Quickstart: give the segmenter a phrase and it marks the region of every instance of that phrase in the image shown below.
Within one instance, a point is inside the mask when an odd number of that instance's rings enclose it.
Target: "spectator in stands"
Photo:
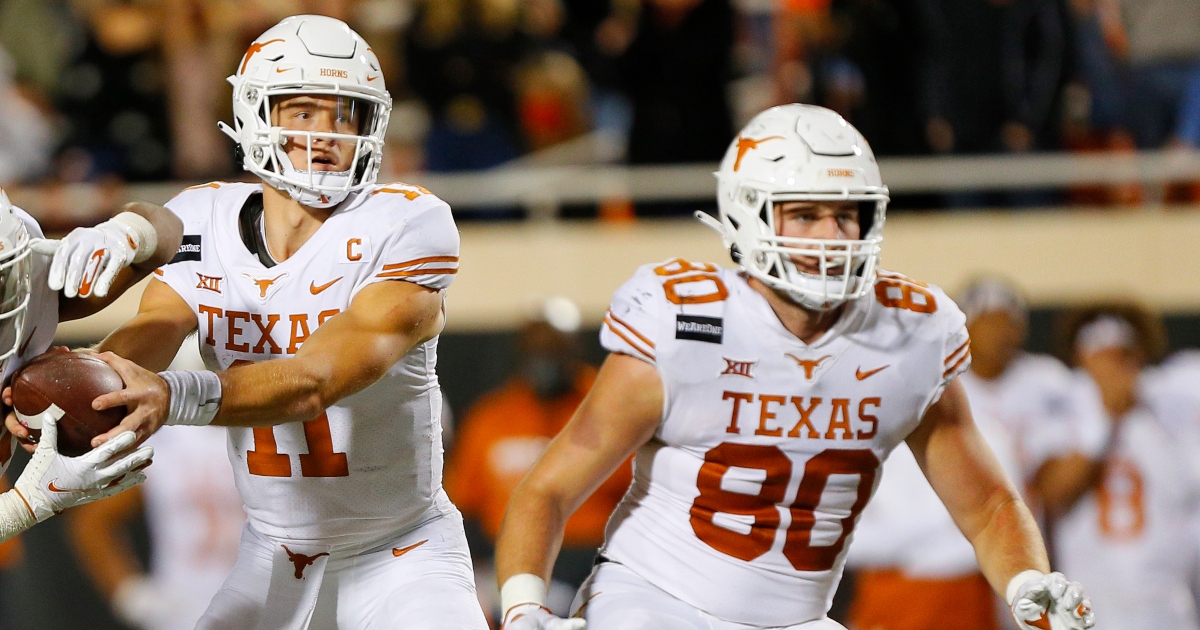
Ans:
[[[861,516],[847,562],[855,569],[854,594],[849,615],[850,627],[865,630],[981,630],[1000,628],[999,620],[1007,616],[1007,608],[994,595],[978,567],[973,550],[929,486],[907,447],[902,444],[884,464],[884,474],[874,497]],[[1046,447],[1062,438],[1046,434],[1045,428],[1059,429],[1077,411],[1071,404],[1069,370],[1054,358],[1023,352],[1028,314],[1025,302],[1011,284],[993,277],[975,280],[957,302],[965,313],[971,340],[972,368],[960,377],[968,396],[975,422],[1005,470],[1020,488],[1028,488],[1042,460],[1049,454]]]
[[[465,414],[446,472],[446,491],[476,531],[480,531],[489,546],[494,541],[511,493],[551,440],[563,428],[590,388],[596,371],[579,359],[576,333],[580,319],[578,308],[565,298],[555,298],[546,302],[542,315],[526,324],[517,335],[517,366],[512,378],[501,388],[484,396]],[[631,465],[627,462],[578,509],[568,522],[562,549],[552,575],[561,585],[557,614],[565,614],[575,591],[589,573],[608,518],[631,482]],[[474,549],[477,574],[491,572],[491,550]],[[491,602],[498,616],[499,599]],[[481,600],[489,595],[481,589]]]
[[[43,176],[48,169],[54,142],[53,131],[45,114],[32,99],[27,97],[13,77],[14,64],[3,48],[0,48],[0,187]]]
[[[1194,380],[1179,385],[1146,367],[1163,353],[1164,342],[1161,322],[1141,307],[1122,304],[1105,304],[1069,313],[1060,326],[1061,339],[1076,369],[1077,393],[1098,408],[1099,413],[1082,415],[1063,432],[1075,437],[1074,443],[1044,466],[1041,485],[1046,508],[1054,516],[1053,541],[1059,569],[1085,580],[1097,611],[1103,610],[1104,627],[1116,630],[1149,628],[1200,629],[1192,582],[1199,566],[1195,530],[1200,502],[1200,441]]]
[[[1138,148],[1161,148],[1173,135],[1180,106],[1191,75],[1200,59],[1200,3],[1193,0],[1116,0],[1120,7],[1120,22],[1128,48],[1115,51],[1119,58],[1126,58],[1129,69],[1129,121]]]
[[[522,57],[523,49],[518,29],[520,22],[520,4],[501,0],[429,0],[422,3],[406,43],[406,74],[409,85],[431,111],[432,128],[426,144],[426,168],[436,171],[488,168],[517,157],[519,135],[512,81],[515,69]]]
[[[734,29],[734,14],[729,0],[645,0],[635,32],[618,61],[624,89],[632,104],[633,116],[628,158],[633,164],[719,161],[734,133],[726,89],[729,81]]]
[[[588,130],[589,123],[587,78],[582,68],[574,58],[562,52],[546,51],[527,58],[518,70],[516,80],[517,108],[525,145],[528,150],[536,151],[579,136]]]

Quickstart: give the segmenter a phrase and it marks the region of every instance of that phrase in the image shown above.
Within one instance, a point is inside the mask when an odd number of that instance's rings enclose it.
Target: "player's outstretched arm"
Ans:
[[[124,206],[116,216],[94,227],[77,228],[60,240],[42,240],[34,243],[33,250],[52,257],[48,281],[50,288],[73,300],[62,300],[60,304],[60,321],[76,319],[98,312],[155,269],[169,262],[181,245],[183,228],[182,223],[176,215],[163,207],[143,202],[134,202]]]
[[[1060,574],[1050,572],[1049,561],[1036,522],[974,423],[964,388],[957,379],[949,384],[938,402],[931,406],[919,426],[906,440],[923,472],[962,532],[974,547],[979,565],[995,591],[1005,598],[1022,630],[1050,627],[1054,630],[1081,630],[1092,626],[1090,604],[1077,583],[1070,583]]]
[[[165,370],[173,360],[186,337],[198,327],[195,313],[187,302],[169,285],[155,278],[150,281],[142,295],[137,315],[110,334],[96,348],[97,352],[115,354],[152,371]]]
[[[128,453],[136,438],[132,433],[120,433],[103,446],[78,457],[65,457],[57,452],[57,427],[54,417],[45,417],[37,449],[12,489],[0,495],[0,541],[5,540],[71,507],[114,495],[144,481],[145,477],[139,470],[148,466],[154,451],[146,445]]]
[[[255,427],[311,420],[337,401],[372,384],[414,347],[436,336],[444,325],[443,292],[401,280],[371,284],[361,290],[347,310],[329,319],[316,329],[294,357],[238,367],[222,372],[163,372],[162,377],[118,355],[123,348],[107,339],[100,349],[116,351],[98,354],[123,377],[125,389],[99,397],[94,404],[98,410],[124,405],[131,411],[118,427],[94,439],[94,444],[102,443],[120,431],[132,430],[143,440],[164,424],[210,424]]]
[[[545,584],[560,548],[567,519],[636,449],[651,439],[661,422],[663,391],[660,377],[653,365],[624,354],[610,354],[598,373],[594,386],[570,421],[554,439],[512,494],[499,533],[496,548],[496,564],[506,621],[505,630],[554,630],[580,627],[550,616],[542,607],[545,601]]]

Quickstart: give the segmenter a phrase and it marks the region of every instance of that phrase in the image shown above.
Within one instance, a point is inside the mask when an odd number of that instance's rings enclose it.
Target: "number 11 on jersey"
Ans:
[[[349,475],[347,453],[334,452],[331,431],[327,414],[323,412],[320,416],[303,424],[308,453],[299,455],[302,477],[344,477]],[[253,428],[254,446],[247,453],[246,459],[249,473],[253,475],[276,477],[288,477],[293,476],[290,455],[279,453],[273,426]],[[231,368],[251,364],[251,361],[239,360],[232,363]]]

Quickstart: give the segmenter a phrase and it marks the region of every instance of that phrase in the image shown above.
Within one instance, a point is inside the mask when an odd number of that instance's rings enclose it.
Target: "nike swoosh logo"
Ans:
[[[345,276],[339,277],[327,283],[320,285],[316,285],[314,280],[310,285],[310,290],[311,294],[316,295],[324,291],[342,279]]]
[[[281,73],[290,71],[295,69],[295,67],[283,68],[278,68],[279,67],[275,68],[275,73]]]
[[[60,493],[72,493],[85,491],[85,489],[63,489],[56,486],[55,483],[59,479],[55,479],[50,482],[47,487],[51,492]]]
[[[1043,630],[1052,630],[1051,624],[1047,617],[1047,613],[1043,611],[1039,619],[1026,622],[1031,626]]]
[[[421,546],[430,540],[426,539],[412,545],[402,548],[393,548],[392,551],[394,557],[399,557]]]
[[[857,368],[855,375],[857,380],[861,381],[866,379],[891,366],[888,364],[872,370],[865,372],[861,372],[861,367]]]
[[[127,241],[131,248],[135,250],[137,250],[138,246],[136,242],[132,237],[127,235]]]
[[[380,75],[375,75],[377,76],[370,76],[367,78],[368,82],[376,80],[380,78]]]

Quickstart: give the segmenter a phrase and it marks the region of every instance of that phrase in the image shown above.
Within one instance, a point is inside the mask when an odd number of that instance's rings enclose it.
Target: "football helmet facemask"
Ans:
[[[751,120],[729,146],[718,171],[718,219],[699,212],[696,216],[721,234],[734,259],[749,275],[786,294],[794,302],[809,310],[827,310],[867,294],[873,287],[882,241],[882,232],[889,195],[882,181],[874,155],[862,134],[832,110],[810,105],[791,104],[768,109]],[[858,201],[860,233],[858,240],[780,237],[776,219],[775,205],[786,201]],[[808,258],[816,272],[801,271],[793,260]]]
[[[261,35],[246,51],[235,74],[227,78],[233,86],[233,127],[219,122],[220,129],[240,144],[243,167],[305,206],[321,208],[333,207],[353,192],[375,183],[380,168],[385,134],[392,105],[376,55],[362,38],[342,21],[323,16],[303,15],[288,17]],[[290,130],[272,118],[279,103],[301,95],[323,97],[338,121],[351,121],[354,133]],[[353,146],[353,158],[347,171],[329,171],[314,168],[314,142]],[[296,168],[284,148],[290,142],[306,148],[307,166]]]
[[[23,221],[16,214],[12,205],[4,191],[0,188],[0,365],[18,353],[25,332],[27,310],[31,299],[32,253],[30,236]]]

